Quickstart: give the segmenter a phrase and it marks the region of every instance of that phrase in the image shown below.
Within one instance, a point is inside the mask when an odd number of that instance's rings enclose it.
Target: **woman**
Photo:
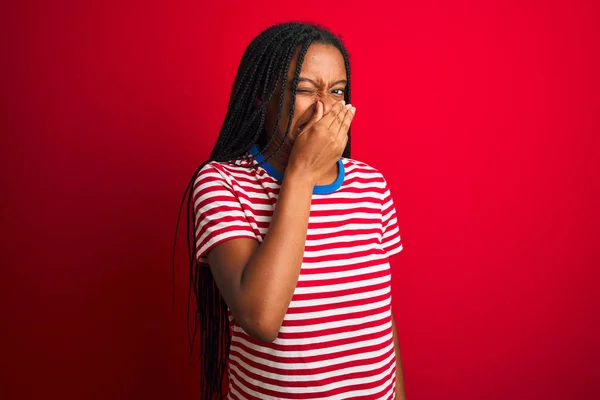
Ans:
[[[186,190],[188,205],[188,247],[191,269],[191,282],[197,302],[196,321],[200,330],[203,398],[219,398],[226,370],[228,379],[227,398],[346,399],[404,399],[400,356],[391,309],[389,256],[402,250],[392,197],[383,176],[374,168],[350,158],[350,125],[357,109],[350,105],[350,66],[347,52],[338,38],[320,26],[290,22],[268,28],[252,41],[243,56],[234,84],[225,121],[209,160],[196,171]]]

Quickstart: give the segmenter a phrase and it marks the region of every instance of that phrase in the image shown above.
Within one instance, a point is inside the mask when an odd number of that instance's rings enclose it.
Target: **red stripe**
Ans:
[[[332,310],[344,308],[355,307],[359,307],[378,302],[391,299],[391,295],[389,292],[378,296],[368,297],[329,304],[322,304],[311,306],[299,307],[295,307],[288,309],[287,315],[303,314],[307,314]]]
[[[349,252],[345,254],[339,254],[320,256],[312,257],[305,255],[303,261],[305,263],[318,263],[323,262],[341,260],[339,259],[347,260],[351,258],[355,258],[364,257],[369,255],[373,255],[374,253],[373,249],[368,249],[361,251]]]
[[[258,362],[252,360],[238,350],[233,348],[230,354],[236,356],[243,360],[249,366],[271,374],[282,376],[282,381],[286,376],[295,375],[299,375],[303,376],[323,374],[344,369],[360,367],[364,366],[367,371],[374,363],[383,361],[393,353],[393,350],[378,357],[367,358],[360,360],[356,359],[342,363],[334,364],[329,364],[324,367],[296,369],[289,369],[278,368]],[[260,358],[266,363],[275,362],[267,358]],[[231,359],[230,363],[235,363],[235,361]]]
[[[348,321],[354,319],[359,319],[364,318],[384,312],[390,309],[389,304],[373,309],[364,311],[347,313],[340,315],[336,315],[324,317],[315,318],[300,320],[284,320],[282,324],[283,327],[296,327],[314,325],[338,322]]]
[[[376,398],[378,399],[386,393],[391,390],[395,388],[395,380],[391,380],[391,381],[384,389],[379,392],[365,396],[355,396],[344,399],[346,400],[372,400]],[[387,396],[387,400],[395,399],[394,398],[395,395],[393,391],[392,391],[388,397]],[[395,370],[394,368],[393,376],[395,376]]]
[[[305,275],[309,279],[311,275],[328,273],[329,274],[338,273],[344,275],[346,275],[352,272],[357,272],[363,269],[381,265],[388,261],[382,260],[368,260],[359,263],[341,266],[337,266],[310,268],[305,267],[301,268],[301,275],[303,275],[303,280]]]
[[[341,232],[333,231],[334,232],[317,234],[313,233],[307,233],[307,240],[323,240],[335,238],[339,236]],[[343,233],[346,235],[350,235],[354,234],[358,236],[359,235],[370,235],[374,234],[381,233],[381,229],[377,228],[366,228],[364,229],[356,230]],[[313,227],[311,226],[309,229]]]
[[[334,389],[325,391],[319,391],[311,393],[292,393],[275,391],[259,387],[248,382],[236,373],[238,372],[232,370],[232,374],[247,387],[266,396],[287,398],[294,399],[314,399],[338,395],[343,393],[347,393],[351,391],[366,390],[375,388],[385,382],[390,381],[390,377],[385,377],[375,382],[345,386],[338,387]],[[288,382],[289,385],[292,382]]]
[[[381,374],[389,368],[395,363],[395,359],[389,360],[391,361],[378,368],[369,368],[369,366],[384,360],[391,355],[387,355],[380,360],[368,360],[370,364],[353,362],[344,364],[342,369],[347,369],[356,366],[365,367],[364,371],[358,372],[346,373],[331,377],[321,379],[317,381],[313,380],[294,381],[286,378],[285,372],[290,376],[299,375],[309,376],[319,374],[312,369],[305,374],[298,374],[297,371],[278,372],[282,379],[269,378],[249,371],[244,366],[233,360],[231,361],[231,365],[236,367],[250,378],[268,384],[280,386],[284,387],[297,388],[321,386],[338,383],[344,381],[354,379],[367,379],[371,376]],[[264,370],[267,372],[263,365],[251,365],[259,370]]]
[[[298,352],[323,349],[338,346],[350,345],[356,343],[373,340],[382,339],[388,336],[392,332],[391,327],[381,330],[381,331],[368,334],[363,334],[359,336],[347,337],[340,339],[323,341],[320,337],[313,342],[305,344],[286,344],[272,343],[268,348],[272,350],[286,352]],[[332,353],[334,357],[336,353]]]
[[[352,349],[344,350],[329,354],[321,354],[308,356],[290,357],[284,357],[258,351],[251,348],[242,342],[236,342],[234,347],[239,347],[240,351],[245,352],[257,358],[284,364],[295,363],[305,363],[329,361],[334,365],[333,360],[339,358],[372,352],[380,351],[393,342],[393,338],[391,337],[379,344],[375,344]]]
[[[296,288],[315,287],[323,287],[336,285],[357,282],[362,282],[362,281],[385,277],[390,275],[390,271],[386,269],[380,271],[372,272],[367,275],[363,274],[352,276],[344,276],[337,278],[332,278],[325,280],[312,280],[304,279],[298,282]],[[373,252],[369,251],[369,252],[354,253],[352,256],[358,257],[362,255],[367,255]],[[336,258],[327,257],[320,257],[321,261],[327,261],[331,260],[335,262]],[[307,262],[305,258],[305,262]]]
[[[338,241],[336,242],[332,241],[328,243],[316,245],[305,245],[305,251],[313,251],[311,252],[320,251],[335,249],[346,248],[350,249],[354,246],[362,246],[371,245],[375,246],[379,244],[378,238],[374,237],[363,239],[358,238],[352,241]]]
[[[332,292],[307,293],[299,294],[294,294],[292,299],[295,301],[312,300],[350,295],[357,293],[362,293],[366,291],[372,291],[390,287],[390,281],[380,283],[363,287],[345,289]]]

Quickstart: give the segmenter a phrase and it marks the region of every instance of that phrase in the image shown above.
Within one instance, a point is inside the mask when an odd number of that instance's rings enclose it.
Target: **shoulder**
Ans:
[[[224,162],[218,161],[211,161],[205,164],[199,171],[196,178],[196,184],[208,180],[219,180],[224,181],[231,185],[238,180],[250,177],[254,174],[253,162],[249,157],[243,156],[241,158]]]
[[[361,161],[355,159],[342,157],[342,162],[343,162],[345,171],[348,178],[355,177],[360,177],[371,181],[384,183],[382,184],[387,185],[386,181],[381,171],[373,166],[365,162]]]

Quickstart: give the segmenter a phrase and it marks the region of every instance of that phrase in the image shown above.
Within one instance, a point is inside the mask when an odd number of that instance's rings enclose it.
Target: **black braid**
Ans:
[[[279,101],[279,108],[277,120],[274,127],[278,126],[283,106],[284,95],[286,83],[287,72],[295,51],[293,48],[289,48],[284,64],[281,66],[277,66],[280,71],[280,76],[279,80],[273,80],[275,83],[283,78],[283,87],[282,85]],[[264,95],[261,98],[261,109],[266,113],[266,105],[275,92],[277,84],[272,84],[266,93],[264,89],[269,83],[268,79],[264,79],[264,83],[261,85],[259,81],[255,82],[254,88],[258,91],[258,87],[262,86]],[[285,36],[274,38],[276,44],[282,41],[288,40],[293,36],[294,32],[292,31]],[[254,129],[254,139],[257,139],[261,133],[264,125],[264,117],[259,122],[262,126],[258,129]],[[269,77],[273,68],[273,64],[276,59],[272,58],[267,67],[266,77]],[[243,135],[238,135],[232,145],[234,146],[239,142],[247,138]],[[273,134],[274,136],[275,131],[274,129]]]
[[[314,43],[328,44],[337,48],[343,56],[347,73],[347,84],[345,94],[345,102],[350,104],[350,61],[346,50],[339,38],[321,26],[294,22],[271,26],[262,32],[250,43],[242,58],[234,82],[224,122],[209,158],[196,169],[186,187],[178,214],[172,258],[173,278],[173,303],[174,299],[174,273],[176,245],[183,208],[186,204],[186,239],[189,267],[188,317],[187,321],[190,352],[192,358],[196,335],[199,331],[200,352],[201,400],[223,399],[222,391],[231,340],[227,306],[222,297],[207,265],[200,265],[196,257],[196,212],[194,204],[194,197],[197,175],[204,166],[213,161],[222,162],[233,162],[248,152],[254,144],[259,144],[264,150],[272,143],[282,115],[288,72],[294,55],[299,52],[293,83],[289,117],[284,139],[279,146],[264,162],[274,156],[281,148],[290,130],[293,117],[298,82],[304,59],[310,45]],[[273,131],[269,134],[264,131],[267,104],[277,91],[280,84],[277,116]],[[193,291],[196,302],[192,327],[189,323]],[[342,156],[350,159],[350,130],[347,145]]]

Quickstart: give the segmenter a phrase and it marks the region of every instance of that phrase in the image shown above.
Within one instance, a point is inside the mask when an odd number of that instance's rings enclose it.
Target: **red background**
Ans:
[[[2,43],[2,187],[1,370],[0,398],[7,399],[50,397],[69,399],[198,399],[198,366],[189,366],[185,314],[187,271],[183,252],[178,253],[175,310],[171,308],[170,253],[178,204],[190,174],[208,155],[218,133],[239,59],[251,38],[272,23],[295,19],[321,22],[344,36],[353,60],[353,102],[358,109],[353,131],[353,157],[383,170],[395,198],[406,250],[393,258],[394,309],[398,324],[409,400],[448,399],[600,399],[598,290],[600,261],[599,94],[599,7],[596,1],[447,2],[269,2],[260,8],[249,2],[121,1],[71,1],[2,1],[0,32]]]

